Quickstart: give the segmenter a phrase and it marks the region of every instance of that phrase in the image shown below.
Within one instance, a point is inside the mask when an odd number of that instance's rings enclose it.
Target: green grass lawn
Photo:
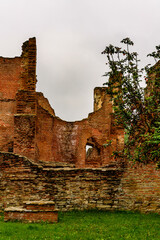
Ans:
[[[128,239],[151,240],[155,239],[156,240],[160,239],[160,215],[152,214],[145,215],[145,214],[126,212],[107,212],[99,211],[93,210],[95,211],[84,211],[80,212],[78,211],[62,213],[59,213],[59,222],[54,224],[41,223],[37,224],[32,223],[28,224],[17,222],[3,222],[3,215],[0,219],[0,240],[43,240],[73,240],[105,240],[110,239],[119,240],[119,239],[123,240]]]

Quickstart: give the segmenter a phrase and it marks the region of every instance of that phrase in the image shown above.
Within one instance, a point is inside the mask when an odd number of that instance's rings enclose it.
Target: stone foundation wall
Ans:
[[[155,212],[160,213],[160,170],[156,170],[156,165],[134,165],[130,164],[126,165],[122,164],[115,166],[110,165],[106,168],[94,168],[82,169],[66,167],[58,167],[51,165],[41,165],[34,163],[26,158],[9,153],[0,153],[0,209],[4,210],[4,207],[17,206],[22,206],[25,201],[37,201],[42,200],[55,202],[55,208],[63,211],[75,209],[88,209],[95,208],[109,210],[138,210],[144,212]]]

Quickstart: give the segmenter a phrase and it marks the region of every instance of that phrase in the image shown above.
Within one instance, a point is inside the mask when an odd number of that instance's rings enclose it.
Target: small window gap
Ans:
[[[86,157],[88,157],[91,153],[93,149],[94,148],[90,145],[86,144]]]

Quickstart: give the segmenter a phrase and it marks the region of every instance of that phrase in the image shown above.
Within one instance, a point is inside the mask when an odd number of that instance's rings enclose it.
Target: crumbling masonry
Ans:
[[[106,94],[105,88],[95,88],[94,93],[94,112],[89,114],[87,118],[81,121],[69,122],[65,122],[56,116],[48,101],[42,94],[35,91],[36,87],[36,41],[34,37],[23,44],[21,57],[7,58],[0,57],[0,208],[2,211],[5,207],[16,206],[23,206],[25,202],[30,201],[30,204],[36,204],[40,201],[54,203],[58,210],[84,209],[95,208],[109,210],[132,210],[160,212],[160,171],[152,164],[145,165],[119,161],[111,156],[112,151],[121,150],[124,146],[124,130],[120,127],[115,127],[112,115],[112,104],[109,98]],[[86,153],[86,146],[92,147]]]
[[[75,165],[77,167],[97,167],[104,166],[111,161],[111,154],[113,150],[119,150],[123,148],[124,136],[123,129],[114,127],[112,123],[112,105],[105,93],[105,88],[96,88],[94,94],[94,112],[89,114],[88,118],[81,121],[71,122],[66,122],[55,116],[54,110],[50,106],[48,100],[40,93],[36,93],[36,42],[35,38],[33,38],[23,44],[21,57],[17,57],[12,59],[4,58],[0,58],[0,130],[1,134],[0,145],[0,151],[12,152],[29,158],[37,162],[61,162]],[[93,147],[86,155],[86,145]],[[112,141],[112,145],[107,147],[106,146],[111,139]]]

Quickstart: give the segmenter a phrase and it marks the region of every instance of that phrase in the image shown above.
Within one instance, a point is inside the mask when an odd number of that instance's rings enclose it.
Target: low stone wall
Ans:
[[[108,166],[107,168],[89,169],[65,168],[53,166],[46,166],[34,163],[26,158],[9,153],[0,153],[0,208],[3,209],[12,206],[22,206],[24,201],[37,201],[41,200],[48,201],[54,201],[56,209],[64,211],[76,209],[88,209],[95,208],[107,210],[137,210],[145,212],[156,212],[160,213],[160,170],[156,170],[156,165],[143,165],[123,164],[115,166]]]

